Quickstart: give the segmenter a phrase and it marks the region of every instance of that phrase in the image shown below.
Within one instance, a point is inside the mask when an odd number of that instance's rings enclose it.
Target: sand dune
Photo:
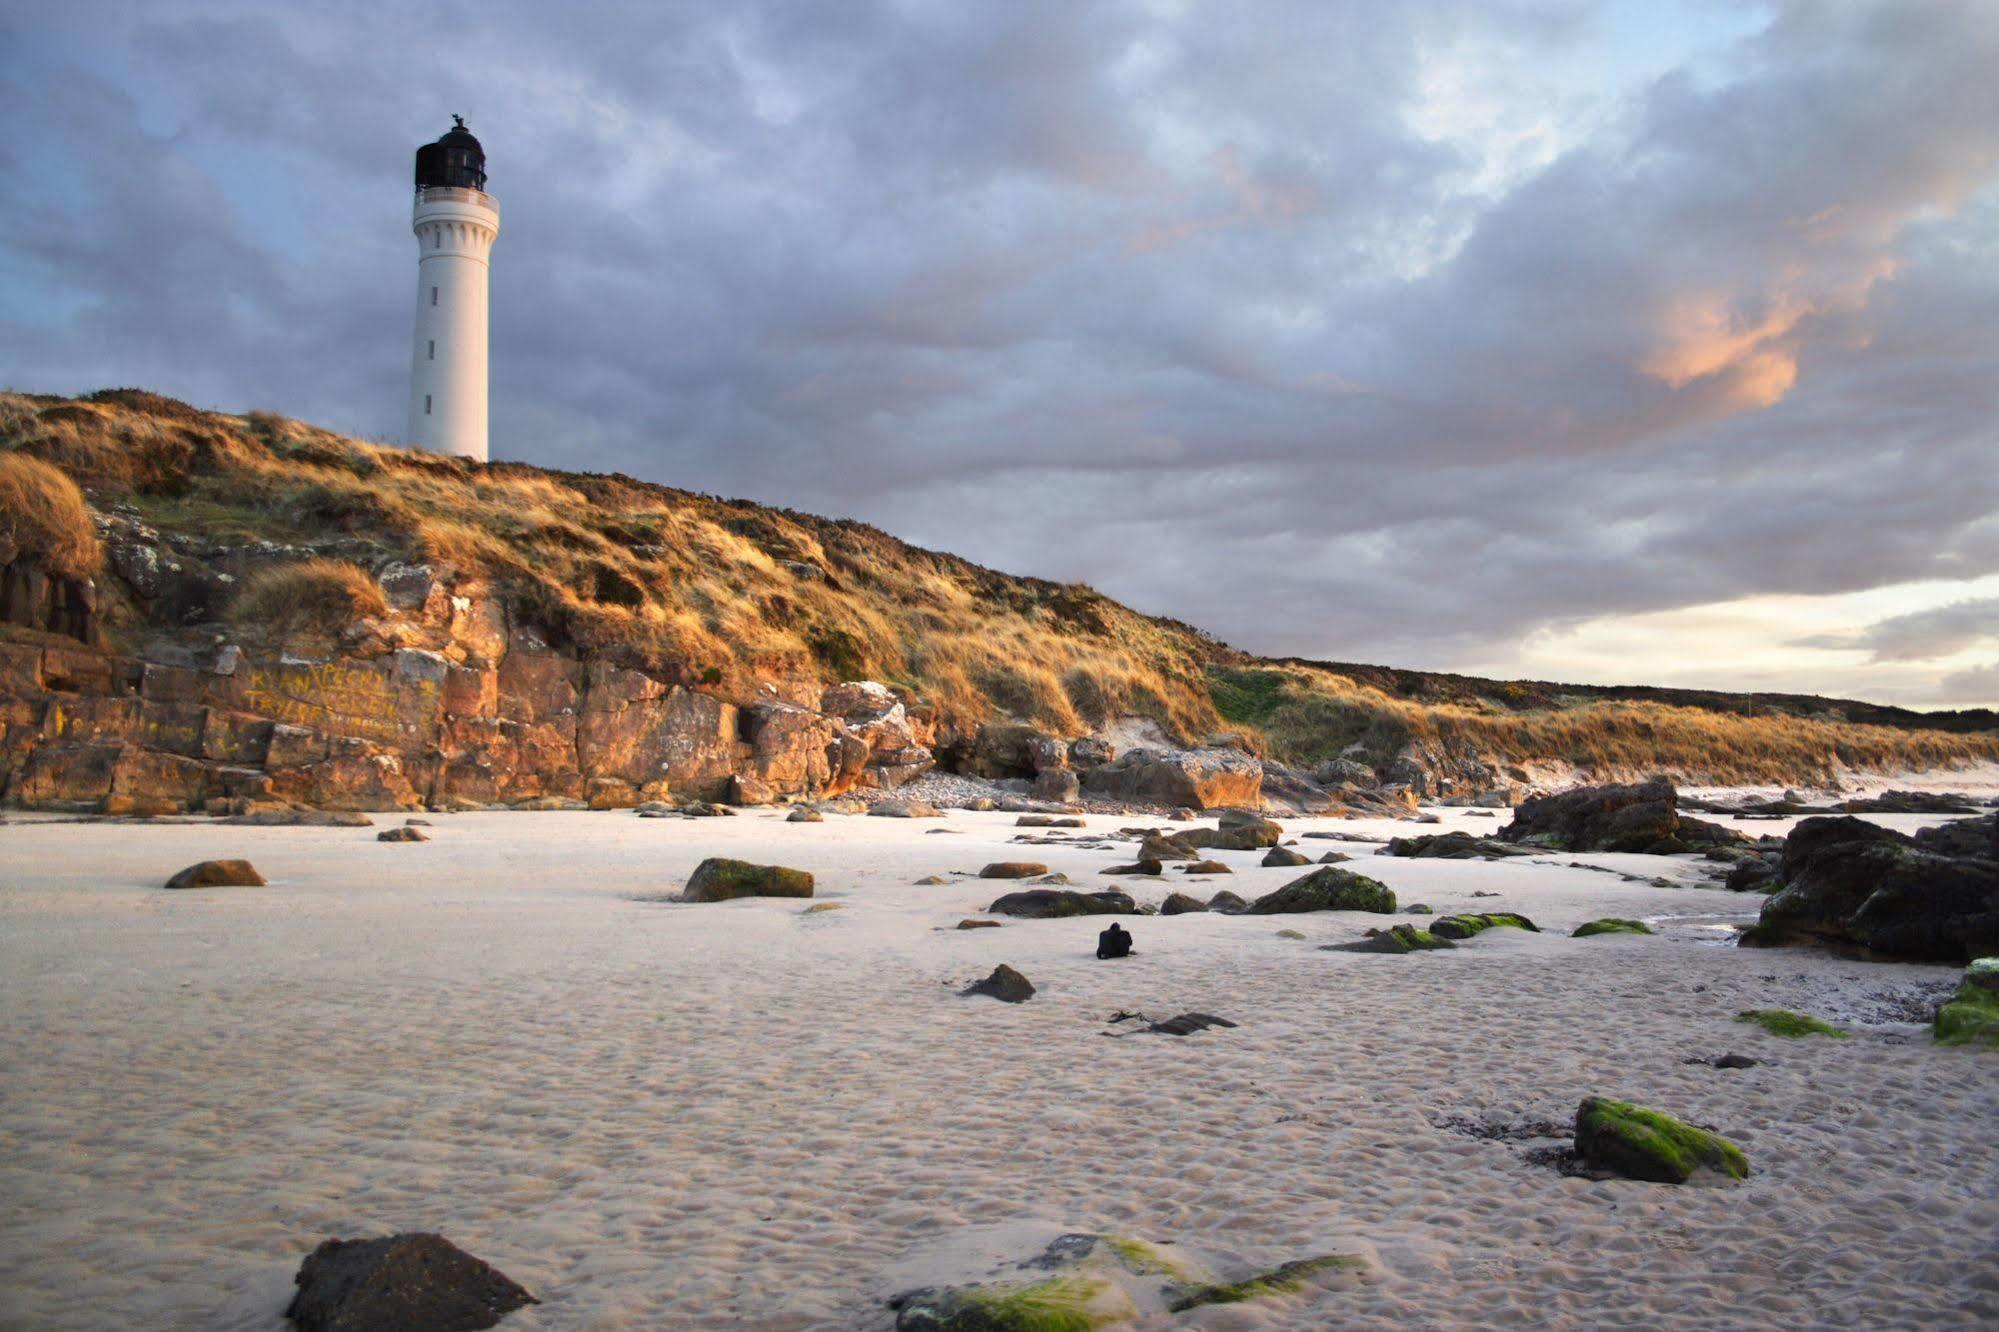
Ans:
[[[1364,858],[1356,867],[1439,909],[1520,909],[1548,933],[1489,932],[1454,953],[1394,958],[1317,951],[1382,919],[1355,915],[1138,919],[1135,958],[1098,963],[1090,919],[952,931],[1009,886],[967,879],[920,888],[912,880],[1018,857],[1011,815],[785,824],[774,814],[682,822],[608,813],[439,815],[429,844],[379,845],[370,830],[107,825],[14,819],[0,834],[0,1326],[276,1329],[299,1258],[323,1237],[435,1228],[524,1283],[546,1302],[509,1318],[506,1328],[882,1328],[897,1289],[975,1274],[977,1253],[1074,1229],[1133,1233],[1248,1270],[1331,1250],[1370,1258],[1362,1282],[1178,1316],[1171,1327],[1971,1326],[1999,1320],[1999,1061],[1976,1051],[1934,1049],[1915,1020],[1952,971],[1712,946],[1757,900],[1693,886],[1709,867],[1688,859],[1554,856],[1493,864]],[[1587,1093],[1623,1095],[1716,1127],[1744,1146],[1756,1173],[1740,1187],[1671,1187],[1569,1178],[1531,1158],[1534,1143],[1466,1132],[1568,1120]],[[799,902],[659,903],[710,853],[811,868],[837,911],[805,916]],[[1853,1040],[1786,1042],[1729,1020],[1747,1007],[1787,1007],[1856,1023]],[[273,886],[166,894],[157,886],[184,863],[218,854],[250,857]],[[1075,878],[1156,901],[1184,878],[1103,880],[1095,871],[1128,855],[1044,845],[1027,854]],[[1112,1012],[1216,1012],[1243,1025],[1193,1037],[1105,1038]],[[1256,868],[1257,853],[1220,852],[1237,871],[1190,891],[1268,892],[1299,871]],[[954,994],[1004,961],[1040,989],[1019,1007]],[[1603,914],[1666,919],[1660,937],[1565,938],[1572,926]],[[1408,832],[1408,825],[1286,820],[1287,830]],[[1670,888],[1565,866],[1570,859],[1671,878]],[[1684,1061],[1734,1050],[1765,1061],[1734,1073]],[[1487,830],[1494,822],[1446,811],[1445,826]]]

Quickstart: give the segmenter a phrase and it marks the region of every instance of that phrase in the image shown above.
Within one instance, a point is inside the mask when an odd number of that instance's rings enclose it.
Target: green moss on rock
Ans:
[[[1655,932],[1643,922],[1624,918],[1603,918],[1583,924],[1573,931],[1572,937],[1580,938],[1613,933],[1625,933],[1650,935]]]
[[[1169,1298],[1169,1310],[1176,1313],[1207,1305],[1243,1302],[1272,1294],[1295,1292],[1312,1276],[1333,1271],[1359,1270],[1365,1267],[1365,1261],[1357,1256],[1336,1254],[1295,1261],[1238,1282],[1209,1284],[1182,1290]]]
[[[896,1322],[897,1332],[1086,1332],[1128,1321],[1135,1313],[1126,1297],[1106,1280],[1080,1276],[1058,1276],[1028,1285],[995,1284],[959,1287],[937,1292],[920,1292],[903,1303]],[[1115,1293],[1115,1302],[1104,1298]]]
[[[1954,1045],[1978,1044],[1999,1047],[1999,956],[1973,960],[1953,996],[1939,1008],[1934,1021],[1934,1037],[1939,1044]]]
[[[1457,914],[1439,918],[1431,923],[1430,931],[1444,938],[1457,940],[1470,938],[1490,928],[1505,927],[1522,929],[1531,932],[1539,932],[1538,927],[1525,917],[1515,913],[1478,913],[1474,914]]]
[[[734,859],[712,857],[702,861],[688,881],[684,894],[685,901],[705,903],[750,896],[808,898],[814,894],[814,878],[809,872],[773,865],[757,865]]]
[[[1759,1009],[1740,1012],[1734,1020],[1739,1023],[1757,1025],[1774,1035],[1790,1038],[1800,1038],[1815,1035],[1823,1035],[1844,1040],[1849,1034],[1842,1029],[1819,1019],[1782,1009]]]
[[[1255,901],[1247,909],[1250,914],[1282,914],[1332,910],[1343,910],[1390,914],[1395,913],[1396,901],[1393,891],[1378,880],[1331,866],[1314,871]]]
[[[1581,1104],[1576,1117],[1575,1148],[1585,1163],[1638,1180],[1679,1184],[1705,1171],[1740,1180],[1748,1175],[1747,1159],[1737,1146],[1722,1137],[1665,1114],[1622,1101],[1589,1096]]]

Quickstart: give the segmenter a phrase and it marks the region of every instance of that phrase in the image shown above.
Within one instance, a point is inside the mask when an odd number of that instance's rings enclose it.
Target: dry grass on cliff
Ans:
[[[633,480],[465,460],[369,444],[266,413],[219,415],[134,390],[111,390],[80,400],[0,393],[0,446],[51,463],[101,498],[131,505],[154,527],[218,545],[268,540],[305,552],[367,548],[366,564],[417,558],[487,584],[551,642],[736,698],[758,697],[763,680],[883,679],[952,724],[1010,717],[1072,735],[1127,714],[1148,717],[1189,740],[1227,726],[1283,762],[1316,763],[1356,744],[1372,762],[1392,758],[1410,743],[1441,753],[1481,752],[1506,762],[1557,758],[1606,777],[1661,769],[1698,781],[1788,781],[1828,773],[1834,760],[1856,767],[1913,768],[1999,755],[1999,736],[1723,712],[1647,701],[1588,701],[1504,692],[1485,700],[1406,697],[1329,670],[1244,658],[1185,625],[1140,615],[1083,586],[1014,577],[903,543],[869,526],[686,492]],[[375,584],[353,564],[310,576],[296,563],[239,598],[237,616],[255,621],[258,603],[280,627],[323,636],[377,609]]]
[[[78,578],[94,574],[102,567],[103,555],[85,500],[77,485],[61,470],[37,458],[17,452],[0,453],[0,547],[8,546],[51,574]]]
[[[317,558],[267,567],[252,576],[233,599],[229,611],[232,621],[281,643],[336,643],[343,629],[361,619],[383,617],[389,610],[381,587],[368,571],[348,561]]]
[[[1398,698],[1335,673],[1288,666],[1283,669],[1214,669],[1216,701],[1230,720],[1260,729],[1274,758],[1297,764],[1315,763],[1357,744],[1369,759],[1391,758],[1409,744],[1440,754],[1479,753],[1506,762],[1561,761],[1606,781],[1659,773],[1701,784],[1781,783],[1833,777],[1837,767],[1883,771],[1932,769],[1966,762],[1999,760],[1999,734],[1908,729],[1784,715],[1749,716],[1648,702],[1594,701],[1571,707],[1513,711],[1494,705],[1420,703]]]

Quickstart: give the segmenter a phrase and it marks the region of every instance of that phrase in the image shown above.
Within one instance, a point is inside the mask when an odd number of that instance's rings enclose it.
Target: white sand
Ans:
[[[1759,899],[1546,864],[1400,861],[1363,855],[1355,866],[1440,909],[1521,909],[1548,933],[1487,933],[1454,953],[1397,958],[1316,951],[1384,920],[1353,914],[1136,920],[1137,958],[1096,962],[1094,919],[948,931],[1010,885],[911,886],[916,877],[1025,857],[1154,902],[1182,881],[1098,877],[1130,852],[1011,847],[1012,817],[648,820],[610,813],[438,816],[427,845],[379,845],[372,831],[10,822],[0,844],[0,1327],[276,1329],[299,1258],[322,1238],[434,1228],[521,1281],[547,1301],[506,1328],[887,1328],[883,1298],[920,1280],[980,1274],[970,1255],[1071,1230],[1109,1230],[1180,1244],[1242,1272],[1328,1251],[1363,1253],[1375,1264],[1364,1283],[1181,1316],[1172,1327],[1988,1326],[1999,1319],[1999,1056],[1936,1047],[1896,1010],[1955,972],[1710,946],[1712,917],[1746,919]],[[1745,1147],[1756,1173],[1741,1186],[1680,1188],[1564,1177],[1512,1144],[1452,1131],[1444,1118],[1565,1121],[1588,1093],[1622,1095],[1721,1129]],[[809,867],[841,910],[806,917],[797,901],[661,905],[699,858],[718,852]],[[1729,1020],[1763,1005],[1861,1020],[1853,1040],[1787,1042]],[[1217,1012],[1243,1025],[1190,1038],[1100,1036],[1114,1010]],[[273,887],[167,893],[158,884],[194,859],[252,858]],[[1018,1008],[953,992],[1004,960],[1040,987]],[[1689,917],[1655,938],[1562,936],[1600,915]],[[1296,876],[1225,851],[1238,873],[1197,886],[1254,896]],[[1562,856],[1692,883],[1711,868],[1691,859]],[[1409,824],[1298,820],[1288,830],[1410,832]],[[1733,1050],[1766,1062],[1735,1073],[1682,1061]],[[1501,822],[1450,810],[1443,826],[1487,830]]]

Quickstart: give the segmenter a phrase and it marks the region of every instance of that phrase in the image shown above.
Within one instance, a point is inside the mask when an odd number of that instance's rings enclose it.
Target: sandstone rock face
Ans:
[[[300,1332],[361,1332],[372,1329],[457,1329],[470,1332],[495,1326],[510,1312],[539,1302],[525,1288],[437,1235],[418,1232],[366,1240],[326,1240],[307,1257],[295,1277],[297,1292],[284,1314]]]
[[[1764,903],[1758,924],[1741,938],[1748,946],[1813,942],[1868,957],[1961,963],[1999,952],[1999,857],[1942,855],[1924,848],[1917,840],[1850,816],[1805,818],[1787,837],[1778,871],[1779,890]],[[1977,830],[1932,839],[1931,845],[1956,845],[1959,838],[1976,839]]]
[[[1083,791],[1109,799],[1197,809],[1228,807],[1256,808],[1261,804],[1262,765],[1247,753],[1230,749],[1210,749],[1187,751],[1133,749],[1110,762],[1084,772],[1080,783]]]

